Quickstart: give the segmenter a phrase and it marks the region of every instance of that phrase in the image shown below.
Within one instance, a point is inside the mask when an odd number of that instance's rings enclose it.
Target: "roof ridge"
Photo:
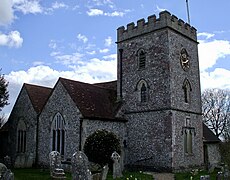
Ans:
[[[97,88],[109,90],[113,90],[113,88],[103,87],[98,84],[110,83],[118,81],[117,80],[105,82],[95,83],[89,83],[76,80],[64,78],[62,77],[58,78],[61,80],[62,78],[62,80],[66,80],[74,82],[83,84],[92,85],[92,86]]]
[[[28,86],[40,87],[41,88],[53,89],[53,88],[45,86],[39,85],[34,84],[24,83],[25,87]]]

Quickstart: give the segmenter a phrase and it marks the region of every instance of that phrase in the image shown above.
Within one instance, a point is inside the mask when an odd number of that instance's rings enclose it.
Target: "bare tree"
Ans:
[[[8,83],[4,77],[5,76],[1,74],[1,72],[0,73],[0,111],[2,111],[2,109],[4,106],[9,104],[8,102],[9,94],[8,89],[7,91]],[[0,128],[2,125],[4,121],[5,123],[5,117],[6,116],[2,115],[0,117]],[[1,71],[1,68],[0,70]]]
[[[6,114],[1,114],[0,117],[0,128],[4,125],[7,120],[6,116],[4,115]]]
[[[230,133],[229,131],[228,133],[228,125],[230,125],[230,90],[218,89],[206,89],[202,94],[202,102],[203,120],[206,125],[214,132],[217,137],[223,136],[223,137]]]

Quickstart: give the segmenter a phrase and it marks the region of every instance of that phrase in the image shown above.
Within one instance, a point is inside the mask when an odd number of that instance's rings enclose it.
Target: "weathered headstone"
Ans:
[[[4,157],[4,164],[5,164],[7,168],[11,168],[11,159],[8,155]]]
[[[113,179],[122,177],[122,175],[120,163],[120,156],[116,151],[114,152],[113,152],[111,157],[113,161]]]
[[[14,174],[10,171],[12,170],[8,169],[7,168],[4,164],[0,163],[0,179],[3,180],[14,180]]]
[[[216,180],[222,180],[223,178],[223,173],[221,171],[217,173]]]
[[[106,180],[108,172],[109,169],[108,164],[104,166],[102,170],[100,180]]]
[[[66,179],[64,171],[61,167],[61,157],[60,153],[56,151],[52,151],[49,155],[50,163],[50,174],[52,179]]]
[[[26,155],[24,154],[18,154],[15,161],[14,166],[16,168],[24,168],[25,167],[25,163]]]
[[[33,153],[29,153],[26,159],[25,167],[30,168],[32,167],[34,160],[34,154]]]
[[[227,165],[225,165],[224,168],[224,173],[223,171],[224,177],[224,179],[227,180],[229,179],[229,170]]]
[[[200,175],[200,180],[210,180],[210,175],[202,175],[201,177]]]
[[[74,153],[71,160],[72,166],[72,179],[75,180],[91,180],[92,178],[91,173],[89,169],[89,162],[87,157],[82,151],[78,151]]]
[[[61,166],[61,157],[60,153],[56,151],[52,151],[52,153],[51,151],[49,155],[50,163],[50,173],[51,177],[53,172],[54,172],[55,168],[60,168]]]

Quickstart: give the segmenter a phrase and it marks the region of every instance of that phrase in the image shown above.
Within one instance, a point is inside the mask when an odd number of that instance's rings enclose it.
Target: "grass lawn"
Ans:
[[[15,180],[50,180],[50,174],[49,170],[33,169],[15,169],[11,170],[13,171],[15,178]],[[150,175],[145,174],[141,172],[130,172],[126,171],[123,173],[124,177],[122,178],[116,179],[119,180],[153,180],[153,177]],[[217,172],[212,172],[214,173],[210,174],[205,171],[199,171],[197,175],[193,176],[193,179],[191,180],[200,180],[200,176],[203,175],[207,175],[209,174],[211,178],[211,180],[216,180],[216,178]],[[178,180],[190,180],[191,174],[192,173],[176,173],[175,175],[175,179]],[[111,171],[109,171],[107,178],[107,180],[113,180]],[[71,180],[71,173],[66,173],[67,179],[67,180]]]
[[[50,180],[50,174],[49,170],[31,169],[15,169],[11,170],[13,171],[15,178],[15,180]],[[152,176],[144,174],[140,172],[125,172],[123,173],[124,177],[122,178],[116,179],[119,180],[153,180]],[[112,180],[112,172],[109,172],[107,179],[110,180]],[[71,180],[71,174],[66,172],[67,180]]]
[[[192,177],[194,178],[191,179],[194,180],[200,180],[200,176],[203,175],[210,175],[210,180],[216,180],[216,176],[218,172],[216,171],[215,171],[212,173],[211,174],[206,171],[200,171],[195,175],[193,175],[193,177],[192,174],[190,173],[176,173],[175,175],[175,179],[178,180],[190,180],[191,175]]]

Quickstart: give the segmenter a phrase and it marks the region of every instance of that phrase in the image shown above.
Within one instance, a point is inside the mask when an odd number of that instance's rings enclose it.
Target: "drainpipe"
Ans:
[[[36,142],[35,149],[36,147],[35,152],[35,166],[38,166],[38,148],[39,134],[39,119],[40,113],[38,113],[36,119]]]
[[[123,49],[119,49],[119,62],[120,70],[119,74],[120,78],[120,90],[119,88],[120,92],[120,99],[121,101],[123,97],[122,92],[122,73],[123,75],[122,69],[122,65],[123,53]]]
[[[82,149],[82,128],[83,120],[84,119],[80,118],[80,125],[79,138],[79,151],[83,150]]]

